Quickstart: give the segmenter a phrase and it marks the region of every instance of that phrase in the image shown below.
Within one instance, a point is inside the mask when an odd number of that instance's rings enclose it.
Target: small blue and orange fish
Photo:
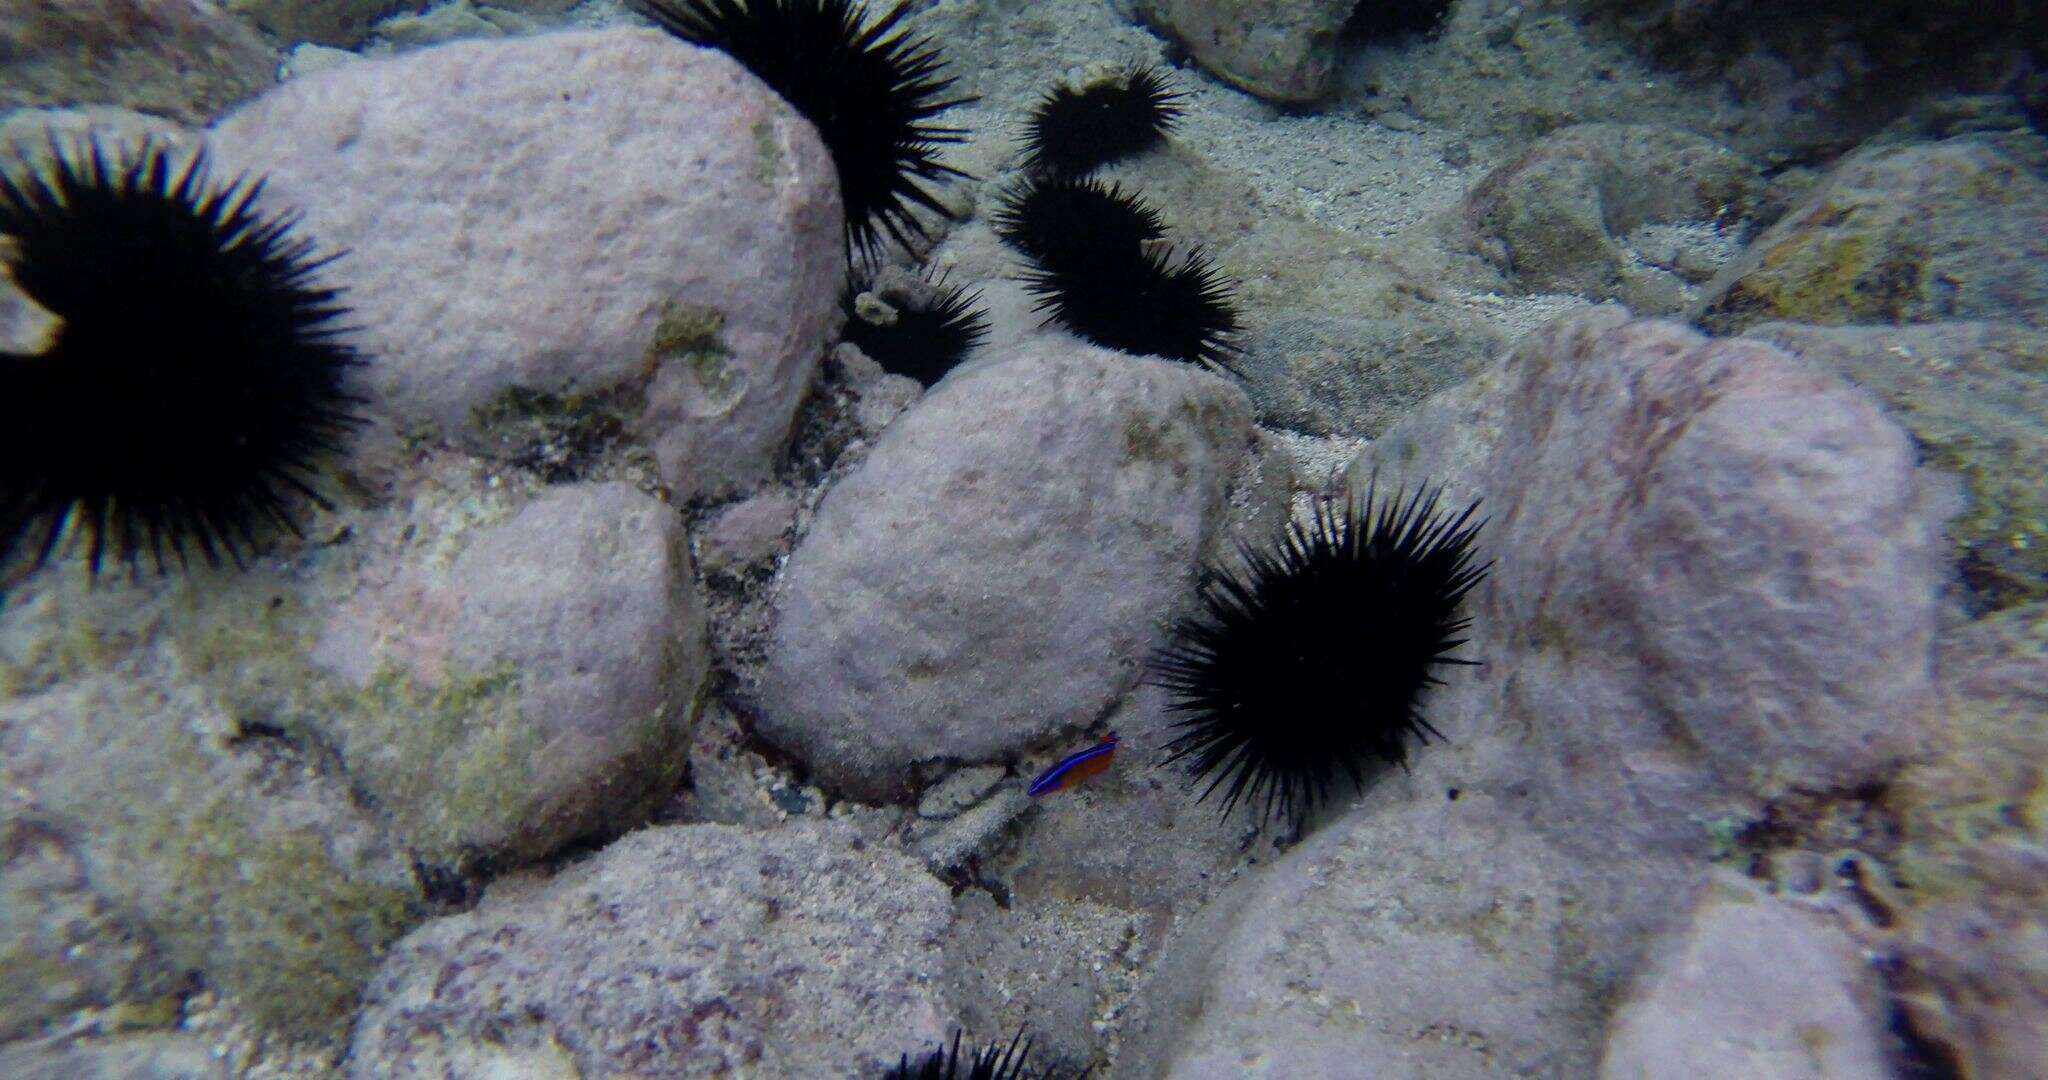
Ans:
[[[1028,790],[1028,796],[1036,797],[1069,788],[1088,778],[1106,771],[1119,744],[1118,736],[1111,731],[1101,742],[1094,746],[1071,755],[1048,768],[1033,781]]]

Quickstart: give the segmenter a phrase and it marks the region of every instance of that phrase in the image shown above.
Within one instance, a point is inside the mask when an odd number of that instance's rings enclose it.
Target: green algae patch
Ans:
[[[715,309],[671,303],[664,306],[643,361],[646,372],[651,379],[663,367],[679,364],[698,389],[698,400],[687,406],[693,416],[722,416],[745,395],[747,384],[744,374],[733,361],[733,354],[722,338],[725,316]]]
[[[1961,480],[1967,500],[1947,526],[1958,564],[1978,606],[1987,613],[2048,599],[2048,428],[2040,419],[2048,414],[2048,334],[2009,324],[1971,323],[1898,328],[1879,332],[1773,323],[1754,328],[1749,335],[1773,343],[1874,393],[1887,407],[1888,415],[1911,433],[1926,463]]]
[[[544,741],[534,726],[524,723],[520,711],[520,674],[509,662],[480,672],[453,672],[433,686],[393,667],[380,668],[359,693],[336,700],[335,706],[350,713],[340,751],[349,764],[350,775],[421,858],[431,864],[459,869],[468,867],[478,849],[518,837],[528,816],[534,783],[531,770]]]
[[[261,1024],[301,1038],[338,1039],[385,947],[419,919],[421,899],[409,868],[338,784],[320,777],[283,745],[241,746],[205,731],[216,707],[202,694],[183,689],[167,692],[123,676],[102,676],[66,689],[39,725],[34,746],[42,812],[77,844],[77,856],[94,892],[137,914],[173,970],[199,972],[204,982],[232,996]]]
[[[754,153],[753,179],[762,187],[771,187],[784,173],[786,165],[773,120],[762,119],[755,122],[751,130]]]
[[[1996,883],[2013,850],[2033,850],[2048,842],[2048,711],[2041,707],[2042,678],[2048,671],[2048,603],[2037,603],[1990,616],[1961,630],[1944,654],[1944,667],[1959,674],[1949,697],[1948,746],[1938,757],[1905,770],[1890,797],[1901,823],[1901,844],[1891,863],[1898,877],[1921,903],[1950,899],[1979,903],[1986,892],[2010,886]]]

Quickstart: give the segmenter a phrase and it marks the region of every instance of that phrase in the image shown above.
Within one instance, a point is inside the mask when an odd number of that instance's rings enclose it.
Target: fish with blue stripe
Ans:
[[[1042,772],[1029,786],[1028,795],[1034,798],[1071,787],[1088,778],[1106,771],[1119,744],[1118,736],[1111,731],[1100,743],[1065,758]]]

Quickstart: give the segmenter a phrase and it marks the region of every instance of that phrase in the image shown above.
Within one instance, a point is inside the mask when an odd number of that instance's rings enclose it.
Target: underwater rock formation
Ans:
[[[1990,136],[1959,136],[1938,142],[1872,146],[1847,158],[1801,203],[1760,236],[1708,284],[1689,315],[1715,333],[1736,333],[1767,319],[1826,324],[1887,322],[1914,323],[1945,319],[2007,319],[2038,328],[2048,327],[2048,178],[2034,169],[2026,144],[2041,145],[2039,136],[2021,142]]]
[[[462,43],[334,68],[295,80],[225,119],[211,134],[221,168],[260,168],[271,178],[262,205],[303,210],[308,231],[353,255],[333,270],[363,328],[358,347],[379,360],[365,372],[372,408],[406,433],[446,437],[473,450],[492,445],[483,423],[520,389],[573,400],[613,398],[627,432],[650,445],[663,481],[682,496],[728,491],[767,478],[838,315],[834,301],[845,260],[831,164],[811,127],[731,59],[651,31],[613,30]]]
[[[1032,351],[956,372],[895,421],[860,468],[829,490],[782,576],[775,641],[764,680],[760,732],[805,759],[818,775],[850,792],[878,799],[904,787],[919,761],[996,761],[1057,732],[1085,726],[1131,688],[1152,638],[1152,619],[1176,596],[1199,551],[1219,534],[1227,492],[1253,438],[1246,398],[1224,380],[1184,365],[1049,341]]]
[[[619,839],[594,858],[549,879],[510,878],[493,887],[477,910],[430,921],[396,945],[370,989],[353,1041],[347,1074],[360,1080],[393,1080],[479,1074],[635,1076],[649,1080],[739,1074],[780,1077],[874,1075],[895,1061],[906,1045],[940,1041],[948,1009],[932,976],[941,965],[940,939],[953,917],[947,891],[901,852],[862,843],[844,823],[812,823],[770,831],[709,824],[648,829]]]
[[[275,83],[276,52],[254,30],[210,5],[184,0],[62,0],[58,2],[9,3],[0,12],[0,106],[116,105],[192,123],[203,123],[224,108]]]

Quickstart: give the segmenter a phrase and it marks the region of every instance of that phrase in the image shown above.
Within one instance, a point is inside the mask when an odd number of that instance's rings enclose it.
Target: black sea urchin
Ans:
[[[663,28],[686,41],[724,51],[764,81],[815,126],[836,163],[850,249],[872,254],[880,245],[882,231],[905,245],[927,234],[913,214],[913,206],[944,214],[944,208],[921,182],[966,174],[936,160],[940,145],[965,141],[966,130],[930,123],[935,115],[974,98],[945,96],[954,79],[937,75],[944,64],[931,40],[899,26],[909,12],[909,0],[900,0],[871,22],[865,7],[849,0],[635,0],[638,7]]]
[[[1049,318],[1096,344],[1138,354],[1155,355],[1231,370],[1232,340],[1240,325],[1231,286],[1203,253],[1196,249],[1177,256],[1163,245],[1164,225],[1157,211],[1117,185],[1070,179],[1029,180],[1002,194],[991,220],[997,233],[1034,264],[1023,280]]]
[[[1002,239],[1040,267],[1078,264],[1106,257],[1124,260],[1141,253],[1143,246],[1164,237],[1164,223],[1158,211],[1118,185],[1091,179],[1064,178],[1048,180],[1028,180],[999,194],[991,224]]]
[[[1441,489],[1378,500],[1376,484],[1369,486],[1363,502],[1319,500],[1309,522],[1292,521],[1274,549],[1241,547],[1243,570],[1213,566],[1204,571],[1197,612],[1176,622],[1167,645],[1156,654],[1148,678],[1168,691],[1177,721],[1168,761],[1191,759],[1193,773],[1210,779],[1200,798],[1222,789],[1226,816],[1241,799],[1264,802],[1261,823],[1275,815],[1295,823],[1327,798],[1332,781],[1341,773],[1359,785],[1369,761],[1405,765],[1409,737],[1425,742],[1435,731],[1420,713],[1420,701],[1437,665],[1474,663],[1451,656],[1470,620],[1457,611],[1487,569],[1473,564],[1476,502],[1455,515],[1437,513]]]
[[[1021,1030],[1008,1044],[992,1043],[963,1057],[961,1050],[961,1033],[955,1032],[950,1048],[937,1048],[914,1062],[905,1054],[897,1066],[884,1074],[883,1080],[1062,1080],[1079,1080],[1086,1073],[1074,1074],[1055,1070],[1041,1073],[1028,1073],[1025,1068],[1030,1047]]]
[[[1233,339],[1240,326],[1232,286],[1199,248],[1179,254],[1155,245],[1126,258],[1074,261],[1044,266],[1025,276],[1026,287],[1038,298],[1035,309],[1094,344],[1135,354],[1161,356],[1235,373]]]
[[[313,278],[334,256],[315,257],[311,241],[290,235],[295,219],[261,216],[250,207],[263,182],[210,183],[202,154],[175,162],[169,149],[151,142],[115,161],[90,141],[73,154],[52,143],[53,164],[0,171],[0,233],[6,237],[5,263],[18,287],[58,320],[43,346],[28,354],[0,353],[0,564],[26,549],[41,565],[68,529],[87,537],[89,566],[95,574],[108,552],[134,570],[145,552],[163,573],[167,551],[183,564],[189,545],[213,565],[224,555],[239,565],[263,526],[297,530],[290,503],[295,494],[327,506],[313,487],[316,465],[358,421],[342,380],[359,358],[340,340],[338,291],[316,285]]]
[[[877,290],[870,279],[850,284],[841,297],[846,320],[843,337],[891,373],[908,376],[929,387],[964,359],[989,334],[987,314],[979,305],[980,295],[942,281],[925,282],[918,296],[895,290]]]
[[[1025,165],[1030,169],[1064,177],[1079,176],[1111,162],[1130,157],[1160,143],[1184,113],[1178,102],[1186,96],[1169,88],[1163,71],[1150,66],[1076,88],[1062,84],[1047,92],[1033,108],[1026,122]]]

